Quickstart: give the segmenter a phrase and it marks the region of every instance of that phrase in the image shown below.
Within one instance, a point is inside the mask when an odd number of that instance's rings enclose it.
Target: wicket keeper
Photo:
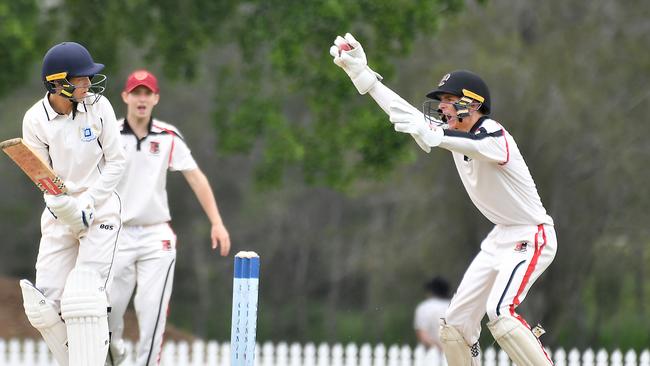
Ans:
[[[524,300],[532,286],[555,258],[557,243],[553,220],[547,213],[540,199],[535,183],[512,135],[496,120],[491,117],[492,102],[487,84],[475,73],[465,70],[456,70],[444,75],[434,90],[428,93],[423,112],[412,106],[381,82],[377,74],[368,67],[365,53],[360,43],[349,33],[342,37],[338,36],[330,50],[334,63],[347,73],[360,94],[368,93],[389,116],[396,132],[409,133],[427,154],[434,146],[450,151],[462,182],[470,198],[479,211],[495,225],[481,244],[480,251],[468,268],[441,322],[440,336],[444,353],[450,366],[481,365],[479,341],[481,319],[488,313],[488,328],[501,347],[518,366],[547,366],[552,364],[539,339],[516,309]]]

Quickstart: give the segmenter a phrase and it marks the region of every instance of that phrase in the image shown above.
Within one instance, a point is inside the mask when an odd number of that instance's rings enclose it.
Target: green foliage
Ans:
[[[410,156],[406,151],[412,148],[405,139],[387,130],[386,116],[367,98],[360,98],[343,72],[331,62],[328,50],[335,36],[350,31],[356,35],[368,52],[371,65],[387,77],[393,75],[391,60],[409,53],[418,34],[429,36],[437,29],[440,18],[457,12],[464,3],[460,0],[367,1],[337,0],[303,2],[299,6],[289,1],[184,1],[118,0],[107,2],[96,0],[64,0],[44,9],[34,0],[0,4],[0,70],[12,70],[0,73],[0,96],[26,77],[26,67],[39,59],[48,45],[70,39],[84,44],[98,62],[106,64],[108,74],[115,73],[126,56],[122,51],[125,46],[134,46],[149,63],[160,62],[167,77],[183,80],[209,79],[213,75],[220,75],[216,87],[224,93],[215,99],[215,125],[220,137],[219,149],[223,154],[248,153],[256,145],[265,158],[259,160],[256,172],[258,186],[277,187],[292,167],[298,168],[307,183],[344,189],[359,178],[381,178]],[[210,47],[233,54],[230,64],[222,65],[199,76],[198,61]],[[301,112],[301,120],[287,118],[288,110]],[[237,75],[227,73],[231,65],[243,67]],[[45,18],[39,21],[39,11],[44,11]],[[54,32],[40,32],[44,28],[53,28]]]
[[[360,178],[381,178],[410,155],[406,151],[412,148],[403,137],[390,132],[385,114],[366,98],[360,98],[343,72],[332,63],[328,50],[335,36],[351,30],[362,42],[369,55],[371,65],[386,76],[393,74],[390,60],[408,54],[417,35],[430,35],[436,31],[440,18],[459,11],[462,0],[368,1],[336,0],[303,2],[299,6],[289,1],[184,1],[119,0],[107,2],[96,0],[64,0],[47,11],[62,37],[73,39],[87,46],[96,60],[107,65],[107,73],[115,73],[125,55],[121,51],[126,44],[133,44],[149,63],[160,62],[167,77],[193,80],[199,77],[198,60],[211,47],[233,54],[228,64],[218,66],[202,77],[218,75],[217,89],[221,90],[215,101],[215,124],[220,140],[219,149],[223,154],[248,153],[257,146],[264,158],[259,159],[255,175],[259,187],[276,187],[283,182],[286,172],[296,166],[308,183],[344,189]],[[2,32],[1,46],[3,69],[17,69],[35,59],[42,46],[34,41],[38,26],[36,1],[4,3],[0,8]],[[0,81],[4,88],[25,75],[20,73],[1,73]],[[299,111],[301,119],[288,118],[289,112]],[[239,73],[229,73],[230,68],[239,66]],[[46,35],[58,42],[56,33]]]
[[[29,66],[42,52],[44,42],[43,33],[38,30],[46,26],[39,17],[39,11],[38,0],[26,0],[24,1],[8,1],[0,2],[0,98],[25,82],[30,70]]]
[[[311,184],[344,189],[357,179],[371,177],[380,178],[409,156],[410,142],[393,133],[385,115],[371,100],[359,97],[344,72],[332,63],[328,50],[335,36],[350,31],[362,42],[373,67],[387,76],[393,74],[389,61],[396,56],[403,56],[410,50],[417,35],[435,32],[438,18],[459,8],[461,1],[417,1],[403,2],[381,1],[339,1],[305,2],[300,6],[284,1],[261,1],[248,3],[228,25],[242,53],[232,63],[244,63],[247,70],[244,74],[220,80],[219,86],[245,84],[248,88],[229,88],[226,96],[217,98],[217,104],[262,114],[267,101],[289,110],[298,111],[302,120],[276,119],[271,115],[258,117],[278,128],[281,122],[285,148],[278,149],[278,143],[266,128],[256,128],[256,133],[251,135],[251,128],[232,129],[238,122],[239,112],[234,114],[219,113],[216,120],[222,143],[222,151],[227,152],[229,141],[261,141],[261,149],[264,156],[258,168],[258,181],[268,186],[281,183],[284,172],[294,164],[301,168],[305,181]],[[252,101],[247,98],[252,92],[255,96]],[[260,89],[266,91],[261,94],[255,92]]]
[[[58,16],[66,30],[67,36],[73,37],[88,47],[95,58],[106,64],[109,70],[116,71],[125,55],[119,52],[126,44],[131,43],[141,52],[149,63],[160,61],[166,74],[175,79],[194,79],[197,75],[197,66],[198,58],[209,44],[217,40],[220,34],[218,30],[223,18],[231,15],[232,8],[238,2],[232,1],[187,1],[181,2],[170,0],[153,1],[149,0],[118,0],[107,2],[99,0],[64,0],[56,9]]]
[[[597,247],[603,252],[607,252],[607,256],[599,258],[595,261],[595,271],[604,275],[591,276],[581,292],[585,307],[584,312],[587,318],[588,332],[591,336],[590,344],[605,344],[609,347],[643,349],[650,343],[650,335],[647,331],[650,327],[650,322],[648,302],[650,298],[650,289],[646,283],[648,278],[645,272],[648,261],[647,255],[638,255],[639,250],[643,253],[648,253],[650,249],[650,242],[632,243],[623,238],[612,238],[604,241]],[[571,331],[567,329],[566,334],[570,335]]]

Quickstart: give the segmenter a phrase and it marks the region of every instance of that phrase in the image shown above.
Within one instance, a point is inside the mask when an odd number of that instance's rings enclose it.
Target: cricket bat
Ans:
[[[63,181],[54,172],[47,163],[42,160],[36,153],[25,144],[21,138],[15,138],[0,142],[0,147],[25,173],[36,185],[42,192],[54,195],[59,195],[67,193],[67,189]]]

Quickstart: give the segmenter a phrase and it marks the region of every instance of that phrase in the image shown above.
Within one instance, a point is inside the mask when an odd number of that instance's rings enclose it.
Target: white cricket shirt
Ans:
[[[498,122],[483,116],[468,133],[445,129],[440,146],[453,152],[454,161],[462,181],[472,201],[485,217],[493,223],[500,225],[533,225],[546,224],[553,225],[553,220],[546,212],[528,168],[512,136]]]
[[[127,166],[123,177],[118,186],[118,191],[124,202],[124,207],[122,217],[124,225],[149,225],[167,222],[171,220],[168,204],[166,185],[167,171],[183,171],[197,169],[198,167],[180,133],[173,125],[154,119],[150,121],[148,134],[141,139],[137,138],[126,120],[120,119],[121,140],[127,159]]]
[[[46,162],[48,162],[56,174],[60,176],[69,187],[72,193],[88,190],[97,205],[103,203],[115,189],[124,169],[125,159],[119,140],[119,132],[114,111],[107,98],[102,97],[93,105],[78,104],[75,112],[68,115],[58,115],[50,105],[47,94],[44,98],[33,105],[25,114],[23,121],[23,140],[31,148]]]
[[[414,316],[414,329],[424,331],[432,338],[439,342],[440,340],[439,336],[440,318],[444,318],[446,311],[449,306],[450,300],[434,297],[430,297],[419,304],[416,308]]]

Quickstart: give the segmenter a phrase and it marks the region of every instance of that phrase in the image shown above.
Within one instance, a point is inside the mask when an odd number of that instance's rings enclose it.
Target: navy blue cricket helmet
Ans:
[[[64,42],[51,47],[47,52],[44,57],[42,65],[42,79],[47,90],[51,93],[55,93],[56,86],[55,81],[62,81],[64,85],[62,92],[66,97],[71,97],[74,90],[74,85],[71,85],[68,80],[73,77],[86,76],[92,79],[96,75],[103,70],[104,65],[99,63],[95,63],[89,51],[81,44],[74,42]],[[102,87],[98,89],[91,89],[94,94],[101,94],[105,88]],[[103,79],[96,83],[93,82],[92,86],[97,86],[106,79],[103,74]]]

